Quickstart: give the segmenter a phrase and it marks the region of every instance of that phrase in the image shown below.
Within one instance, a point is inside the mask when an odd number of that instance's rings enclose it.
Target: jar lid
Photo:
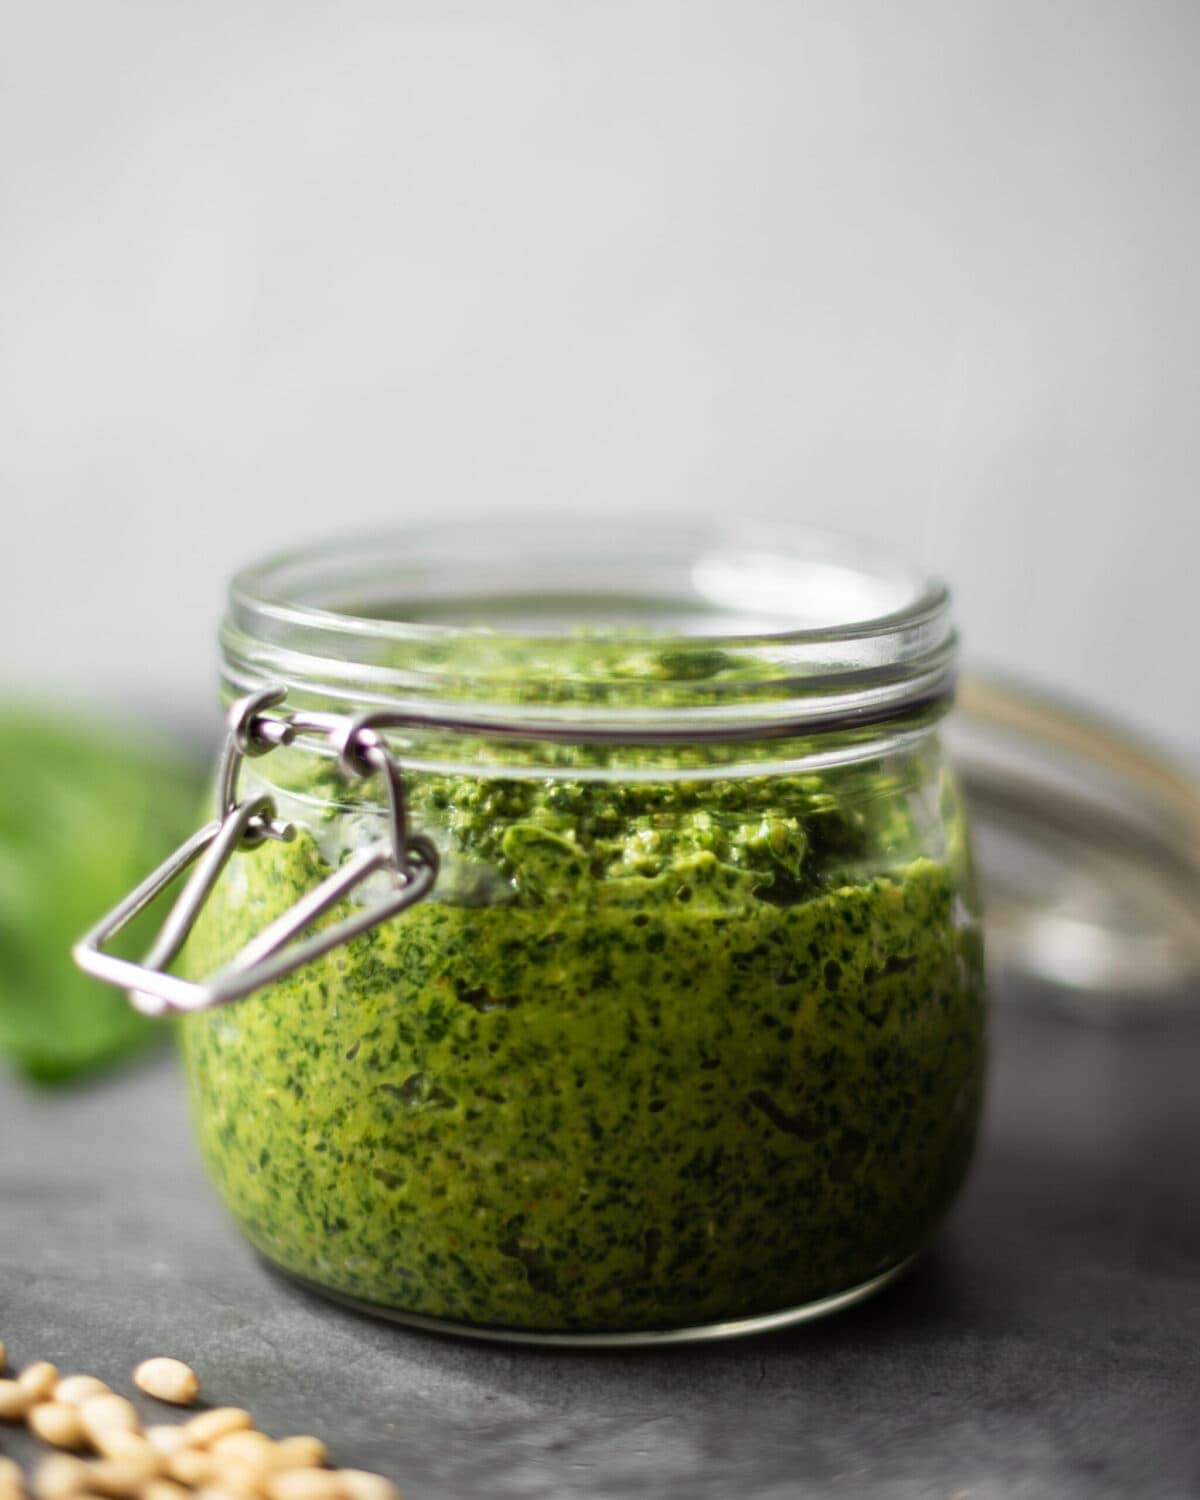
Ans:
[[[1001,991],[1038,992],[1094,1013],[1115,1015],[1195,998],[1200,977],[1200,784],[1195,777],[1126,731],[1023,686],[976,677],[960,683],[958,711],[947,727],[946,741],[967,798],[984,898],[990,958]]]

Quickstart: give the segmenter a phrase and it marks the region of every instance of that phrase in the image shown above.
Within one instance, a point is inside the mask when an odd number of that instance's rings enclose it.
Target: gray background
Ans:
[[[509,509],[712,510],[830,522],[890,539],[954,582],[972,661],[1013,668],[1119,712],[1189,753],[1200,727],[1196,640],[1200,209],[1195,173],[1200,91],[1200,8],[1189,0],[864,3],[807,0],[304,3],[45,0],[4,7],[0,70],[0,489],[7,559],[0,599],[0,677],[104,697],[198,726],[211,703],[212,631],[230,566],[266,548],[349,524]]]

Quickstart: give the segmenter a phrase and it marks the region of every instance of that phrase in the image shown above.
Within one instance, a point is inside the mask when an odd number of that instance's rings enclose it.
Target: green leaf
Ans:
[[[200,803],[200,770],[166,747],[148,746],[143,728],[98,727],[84,716],[70,722],[29,707],[0,709],[0,1001],[0,1052],[31,1078],[45,1082],[63,1081],[112,1062],[153,1041],[165,1029],[134,1012],[122,994],[80,973],[69,956],[72,943],[195,827]],[[122,938],[117,950],[134,955],[144,950],[162,913],[144,913]]]

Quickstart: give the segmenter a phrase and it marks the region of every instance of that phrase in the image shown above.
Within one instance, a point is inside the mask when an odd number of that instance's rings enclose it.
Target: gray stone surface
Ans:
[[[202,1177],[191,1147],[175,1067],[167,1055],[86,1089],[52,1095],[0,1084],[0,1332],[18,1361],[40,1356],[117,1381],[146,1353],[175,1352],[198,1365],[212,1402],[248,1405],[269,1432],[317,1431],[341,1463],[378,1468],[399,1481],[408,1500],[678,1496],[693,1500],[846,1496],[900,1500],[1039,1496],[1168,1500],[1200,1494],[1200,1016],[1187,1015],[1119,1033],[1002,1006],[994,1024],[994,1078],[986,1137],[971,1184],[936,1245],[910,1277],[874,1302],[822,1324],[725,1346],[596,1355],[516,1349],[438,1338],[373,1321],[311,1297],[264,1268],[229,1225]],[[0,1449],[29,1459],[34,1446],[14,1430],[0,1427]]]

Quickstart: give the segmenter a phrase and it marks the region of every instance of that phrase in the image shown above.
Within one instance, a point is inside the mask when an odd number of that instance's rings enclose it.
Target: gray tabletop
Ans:
[[[195,1363],[213,1403],[247,1405],[270,1433],[313,1431],[329,1440],[336,1462],[387,1472],[411,1500],[597,1497],[941,1497],[1172,1497],[1200,1495],[1200,1016],[1184,1015],[1120,1033],[1002,1005],[995,1014],[993,1084],[986,1137],[970,1185],[940,1239],[909,1277],[871,1303],[820,1324],[722,1346],[604,1354],[527,1350],[438,1338],[376,1322],[316,1299],[266,1269],[240,1239],[207,1187],[192,1150],[175,1064],[167,1054],[81,1091],[48,1094],[0,1083],[0,1332],[17,1361],[39,1357],[122,1382],[140,1356],[169,1351]],[[0,1449],[28,1459],[33,1445],[13,1429],[0,1429]]]

